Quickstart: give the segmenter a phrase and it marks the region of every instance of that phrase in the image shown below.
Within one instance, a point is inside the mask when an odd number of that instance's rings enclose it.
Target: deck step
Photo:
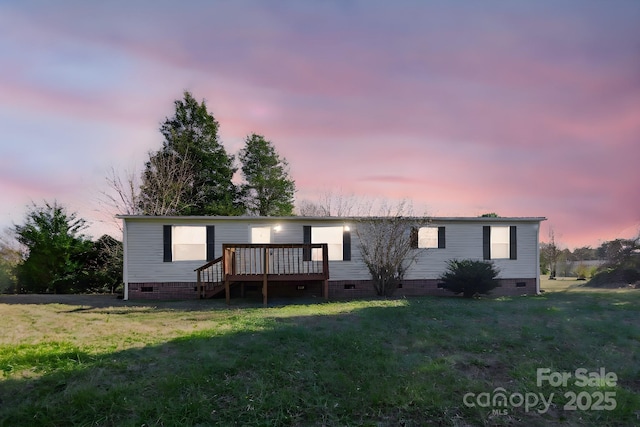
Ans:
[[[214,284],[213,286],[210,284],[205,285],[205,289],[203,291],[203,295],[200,297],[206,299],[212,298],[221,293],[224,292],[225,288],[224,283],[220,283],[218,284]]]

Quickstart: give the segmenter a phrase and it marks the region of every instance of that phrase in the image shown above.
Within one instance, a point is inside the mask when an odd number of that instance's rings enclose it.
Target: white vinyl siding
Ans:
[[[362,260],[356,230],[357,222],[346,223],[344,218],[309,219],[305,218],[234,218],[196,217],[189,218],[137,217],[126,219],[126,281],[132,283],[157,282],[196,282],[195,270],[205,262],[201,260],[174,262],[163,262],[163,226],[198,226],[205,230],[207,226],[215,226],[215,257],[222,256],[222,243],[251,243],[250,226],[271,227],[271,244],[303,243],[303,229],[305,225],[315,228],[333,229],[334,255],[338,260],[329,262],[330,280],[370,280],[370,275]],[[516,260],[498,259],[492,261],[500,270],[500,278],[536,278],[538,273],[538,239],[539,221],[534,219],[527,221],[517,219],[512,222],[486,221],[475,219],[447,219],[439,218],[438,225],[446,228],[446,248],[435,250],[418,250],[416,260],[408,268],[405,279],[437,279],[447,267],[447,261],[454,259],[483,259],[483,226],[502,227],[508,225],[516,225],[518,230],[518,256]],[[345,225],[351,225],[351,262],[342,262],[342,233]]]

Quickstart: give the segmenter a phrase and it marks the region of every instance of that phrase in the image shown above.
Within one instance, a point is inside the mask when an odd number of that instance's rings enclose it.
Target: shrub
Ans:
[[[577,280],[586,280],[589,274],[589,268],[586,264],[581,263],[575,268],[575,272],[577,276]]]
[[[480,294],[488,294],[493,289],[499,286],[499,282],[496,278],[500,271],[490,262],[471,260],[454,260],[448,261],[447,271],[440,276],[443,288],[457,295],[461,294],[466,298],[471,298]]]
[[[588,286],[592,287],[611,288],[616,288],[625,287],[640,281],[640,271],[635,269],[620,269],[611,268],[600,271],[588,282]]]
[[[420,221],[407,221],[407,214],[412,209],[403,202],[399,202],[396,206],[388,205],[382,205],[380,209],[381,215],[376,217],[367,217],[360,220],[357,225],[356,230],[361,256],[371,275],[373,286],[378,296],[390,297],[402,281],[409,267],[415,260],[418,252],[413,250],[411,233],[412,227],[420,225]]]

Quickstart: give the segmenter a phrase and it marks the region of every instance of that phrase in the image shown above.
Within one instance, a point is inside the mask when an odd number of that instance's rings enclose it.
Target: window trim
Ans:
[[[517,260],[517,226],[513,225],[508,226],[509,228],[509,257],[501,258],[493,258],[491,254],[491,247],[492,243],[491,238],[491,231],[492,227],[508,227],[503,225],[495,225],[491,226],[483,226],[483,259],[488,260]]]
[[[191,225],[171,224],[169,225],[163,225],[163,262],[178,262],[185,261],[189,262],[196,261],[204,261],[202,260],[174,260],[173,249],[173,227],[187,227],[191,226],[198,227],[206,227],[205,236],[205,241],[201,244],[205,244],[205,254],[206,262],[215,259],[215,226],[211,225],[205,225],[203,226],[195,224]]]
[[[411,247],[415,249],[446,249],[446,226],[424,226],[422,227],[412,227],[411,232]],[[437,245],[432,247],[423,247],[419,246],[419,232],[421,228],[426,228],[437,229]]]
[[[342,259],[338,260],[333,260],[329,259],[329,261],[351,261],[352,254],[351,231],[346,225],[327,225],[322,226],[303,225],[303,244],[322,243],[327,243],[325,242],[312,242],[312,231],[313,227],[318,228],[342,228]],[[312,251],[305,248],[303,252],[303,261],[312,261]]]

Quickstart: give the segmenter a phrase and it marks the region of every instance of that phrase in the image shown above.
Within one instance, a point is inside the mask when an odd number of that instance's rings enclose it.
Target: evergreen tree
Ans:
[[[236,170],[233,166],[234,157],[229,155],[219,141],[218,134],[219,124],[208,111],[205,102],[198,103],[189,92],[184,92],[184,99],[175,101],[175,115],[165,120],[160,129],[164,137],[163,148],[156,153],[152,153],[144,171],[140,197],[142,210],[145,214],[156,215],[174,214],[183,215],[236,215],[242,213],[238,190],[231,180]]]
[[[497,268],[490,262],[469,259],[461,260],[452,259],[447,262],[447,271],[442,274],[439,279],[442,283],[443,288],[456,294],[461,294],[466,298],[470,298],[482,294],[488,294],[495,288],[499,286],[499,282],[497,278],[499,272]]]
[[[123,243],[108,235],[104,235],[92,243],[91,251],[86,262],[89,270],[87,278],[87,289],[96,292],[108,292],[112,293],[121,288],[123,275]]]
[[[242,172],[245,182],[242,187],[243,199],[248,213],[263,216],[285,216],[292,215],[294,204],[295,182],[289,175],[289,168],[286,159],[279,156],[272,143],[265,139],[262,135],[252,134],[245,139],[245,147],[239,152],[239,157],[242,164]]]
[[[80,233],[87,226],[84,219],[78,218],[76,213],[69,214],[64,207],[55,202],[51,204],[46,202],[44,206],[33,205],[27,214],[25,224],[15,226],[14,230],[18,242],[25,246],[27,253],[25,260],[17,267],[17,275],[19,286],[27,291],[64,293],[80,291],[80,284],[86,274],[84,261],[93,244]]]

